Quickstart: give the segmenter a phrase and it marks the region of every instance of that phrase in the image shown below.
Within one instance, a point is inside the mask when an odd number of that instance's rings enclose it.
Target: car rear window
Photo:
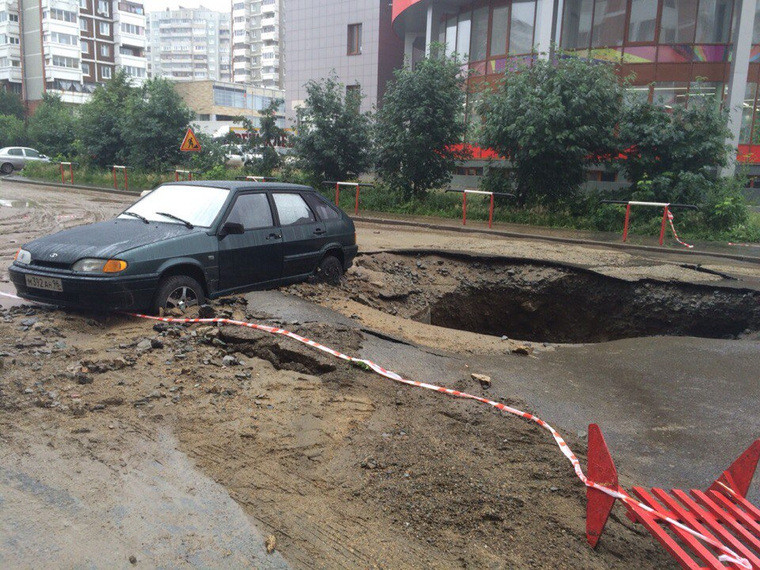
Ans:
[[[267,198],[265,194],[260,193],[256,194],[250,194],[240,195],[236,200],[232,210],[226,222],[241,223],[246,230],[252,229],[265,228],[273,226],[273,219],[271,209]]]
[[[309,193],[304,195],[305,199],[311,207],[317,214],[321,220],[337,219],[340,218],[340,214],[329,204],[322,198],[316,194]]]
[[[312,222],[316,221],[313,213],[301,195],[294,193],[274,193],[273,195],[276,207],[278,212],[280,223],[283,226]]]

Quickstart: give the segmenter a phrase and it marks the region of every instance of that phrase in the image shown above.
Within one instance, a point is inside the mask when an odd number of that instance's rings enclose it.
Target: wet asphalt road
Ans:
[[[588,423],[599,423],[620,472],[636,485],[672,488],[707,488],[760,433],[760,342],[682,337],[650,337],[584,345],[563,345],[553,352],[541,352],[537,357],[511,356],[459,356],[390,341],[366,333],[361,355],[411,379],[452,386],[457,380],[469,380],[471,371],[491,375],[494,384],[487,392],[471,381],[471,393],[492,399],[515,398],[528,402],[529,409],[562,431],[577,436],[586,433]],[[342,315],[298,298],[275,291],[250,293],[246,296],[252,309],[279,316],[284,326],[294,323],[323,322],[358,327],[356,323]],[[749,497],[758,503],[760,484],[755,481]],[[510,422],[522,420],[505,418],[504,429],[509,430]],[[443,396],[430,393],[430,405]],[[391,383],[388,389],[399,389]]]

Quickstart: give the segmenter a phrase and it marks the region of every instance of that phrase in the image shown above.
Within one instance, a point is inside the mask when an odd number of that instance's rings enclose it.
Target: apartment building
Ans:
[[[163,77],[176,81],[198,81],[202,80],[231,81],[231,69],[230,13],[216,11],[201,7],[196,9],[181,9],[151,12],[148,17],[148,48],[149,74],[153,77]]]
[[[282,0],[232,0],[232,81],[236,83],[251,84],[259,87],[274,88],[282,88],[284,76],[283,23]]]
[[[129,0],[116,1],[112,0],[0,0],[0,86],[22,94],[23,98],[33,106],[46,91],[59,94],[66,103],[85,103],[98,84],[110,79],[117,68],[122,68],[138,83],[145,80],[147,67],[145,56],[145,17],[142,3]]]

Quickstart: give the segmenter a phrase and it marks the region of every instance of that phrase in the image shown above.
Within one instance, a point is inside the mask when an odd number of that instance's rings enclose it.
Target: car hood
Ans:
[[[33,260],[61,264],[72,264],[83,258],[100,258],[109,259],[128,250],[179,236],[205,231],[200,229],[191,230],[180,224],[160,223],[152,222],[148,225],[139,220],[116,219],[68,229],[33,241],[23,247],[31,253]]]

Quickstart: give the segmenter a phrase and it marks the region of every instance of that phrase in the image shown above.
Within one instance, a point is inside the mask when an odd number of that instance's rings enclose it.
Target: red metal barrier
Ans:
[[[588,429],[588,476],[590,480],[625,495],[621,500],[626,507],[630,519],[643,525],[683,567],[690,570],[738,568],[733,562],[728,562],[716,546],[723,545],[748,561],[752,568],[760,569],[760,510],[745,498],[760,458],[760,439],[756,440],[706,491],[692,490],[688,493],[678,489],[667,492],[659,488],[653,488],[649,491],[640,487],[633,487],[632,492],[638,500],[634,500],[618,483],[617,471],[599,427],[593,423]],[[593,548],[598,542],[616,499],[590,486],[587,490],[587,540]],[[710,544],[699,540],[693,533],[687,532],[679,525],[686,525],[714,543]]]
[[[664,238],[667,225],[672,219],[671,209],[676,208],[698,210],[698,207],[694,205],[651,202],[631,201],[609,200],[602,200],[601,204],[617,204],[626,206],[626,210],[623,234],[623,242],[626,242],[629,234],[631,206],[654,207],[659,207],[663,208],[663,213],[659,243],[661,247],[664,243]],[[679,243],[683,243],[679,239],[675,236]]]
[[[357,215],[359,211],[360,195],[360,187],[374,187],[374,185],[365,183],[333,181],[324,181],[323,184],[330,185],[335,185],[335,205],[339,207],[340,191],[341,186],[355,187],[355,215]]]
[[[115,189],[119,189],[116,173],[117,169],[123,171],[124,181],[124,189],[128,191],[128,179],[127,166],[121,165],[112,165],[113,184]]]
[[[495,201],[495,196],[506,196],[514,198],[515,194],[496,192],[484,191],[480,190],[468,189],[460,190],[448,189],[447,192],[453,192],[462,193],[463,198],[462,207],[462,224],[466,226],[467,214],[467,194],[475,194],[486,195],[490,197],[489,214],[488,227],[492,229]]]
[[[175,175],[175,182],[180,181],[180,176],[182,176],[182,181],[193,181],[193,172],[188,170],[175,169],[174,173]]]
[[[72,184],[74,183],[73,166],[73,162],[60,162],[60,172],[62,185],[66,183],[64,170],[64,166],[68,166],[69,171],[70,183]]]

